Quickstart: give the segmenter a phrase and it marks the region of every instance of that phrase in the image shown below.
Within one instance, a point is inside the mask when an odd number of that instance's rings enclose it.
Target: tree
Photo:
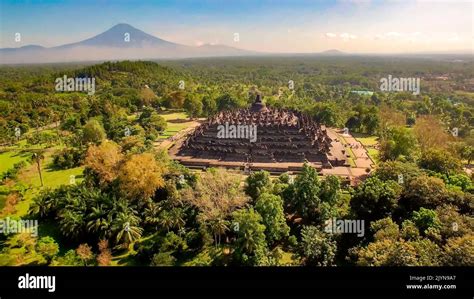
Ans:
[[[340,190],[340,181],[338,177],[333,175],[327,175],[329,176],[325,176],[324,180],[321,181],[320,193],[320,197],[323,202],[327,202],[329,204],[334,205],[336,202],[338,198]]]
[[[109,141],[104,141],[101,145],[97,146],[93,145],[87,150],[85,161],[85,166],[90,169],[98,176],[98,180],[99,184],[103,186],[115,180],[118,175],[118,171],[123,158],[120,147],[116,143]]]
[[[270,191],[272,188],[272,183],[270,178],[270,174],[266,171],[261,171],[253,172],[246,178],[246,182],[245,191],[253,200],[256,200],[262,193]]]
[[[140,221],[140,218],[132,213],[120,212],[114,220],[112,224],[112,231],[114,232],[116,244],[121,248],[129,248],[131,243],[132,244],[142,236],[143,230],[139,225]]]
[[[386,161],[378,164],[374,175],[383,181],[391,180],[403,183],[409,182],[410,180],[419,176],[423,173],[418,167],[415,163],[408,162],[394,161]],[[400,182],[400,178],[402,179]]]
[[[199,212],[199,219],[203,224],[210,220],[214,221],[218,219],[225,219],[230,216],[232,212],[243,206],[248,202],[248,198],[242,191],[240,187],[240,177],[222,169],[208,169],[197,181],[194,188],[189,187],[181,191],[181,199],[185,202],[197,208]]]
[[[188,246],[185,239],[178,235],[173,232],[168,232],[164,238],[162,240],[160,247],[160,252],[169,252],[173,254],[178,257],[183,255],[186,251],[188,248]]]
[[[433,149],[429,149],[424,151],[419,162],[420,167],[440,173],[445,174],[454,174],[462,171],[462,164],[460,160],[455,157],[445,150]]]
[[[140,115],[138,119],[138,123],[149,133],[150,133],[154,134],[163,132],[167,127],[167,123],[165,119],[156,112],[153,108],[149,107],[145,107]]]
[[[166,210],[163,210],[159,215],[158,221],[161,227],[163,227],[168,233],[174,226],[174,220],[170,212]]]
[[[140,90],[141,107],[142,106],[146,106],[153,105],[156,101],[158,99],[156,95],[151,88],[147,87],[145,87]]]
[[[427,208],[435,208],[447,200],[448,196],[448,192],[445,187],[444,183],[441,179],[424,175],[422,175],[411,180],[406,186],[403,192],[399,203],[405,208],[407,212],[418,210],[422,207]]]
[[[331,236],[321,230],[320,228],[312,226],[304,226],[301,232],[300,253],[304,260],[305,265],[320,266],[330,266],[334,265],[335,255],[336,255],[337,245],[335,241],[331,237]]]
[[[47,237],[43,237],[37,242],[36,247],[36,251],[42,255],[49,261],[51,261],[59,252],[59,246],[53,238],[49,236],[45,236]]]
[[[165,183],[163,178],[164,168],[157,162],[152,154],[148,153],[132,155],[120,168],[118,174],[118,178],[120,182],[120,189],[126,197],[132,200],[144,200],[154,195],[156,189],[163,187]]]
[[[153,255],[151,263],[151,266],[172,266],[175,264],[176,260],[176,258],[172,256],[173,255],[169,252],[161,252],[154,255]]]
[[[54,260],[52,261],[51,265],[54,266],[82,266],[85,264],[84,263],[81,259],[76,252],[77,251],[72,249],[68,251],[67,251],[65,255],[63,256],[58,257]]]
[[[445,264],[449,266],[467,266],[471,267],[474,266],[474,252],[473,248],[474,240],[474,236],[471,234],[462,237],[450,238],[444,247],[444,256]]]
[[[464,145],[461,150],[460,156],[462,157],[460,158],[467,160],[467,164],[470,165],[472,160],[474,159],[474,147],[469,145]]]
[[[222,218],[218,218],[214,219],[210,219],[208,223],[209,228],[212,233],[214,239],[214,243],[216,247],[220,245],[221,243],[221,236],[225,234],[229,229],[228,225],[228,221]]]
[[[236,236],[237,236],[233,246],[234,248],[234,256],[241,264],[248,265],[258,265],[266,258],[267,245],[265,239],[265,227],[262,223],[262,216],[252,208],[235,211],[233,214],[233,226],[237,227]]]
[[[185,96],[184,92],[180,91],[177,91],[169,93],[166,99],[166,106],[170,108],[178,109],[182,109],[185,100]]]
[[[374,134],[377,132],[380,125],[380,119],[378,109],[374,106],[372,106],[366,111],[364,116],[362,120],[362,124],[364,125],[366,133],[370,134]]]
[[[229,110],[241,107],[241,104],[237,98],[233,97],[229,94],[224,94],[216,99],[217,105],[219,111],[225,110]]]
[[[416,227],[411,226],[410,222],[404,222],[403,228],[401,234],[397,225],[388,217],[371,223],[371,230],[374,231],[374,241],[368,244],[364,247],[358,247],[350,249],[350,255],[355,256],[357,265],[363,266],[440,266],[441,250],[437,244],[428,239],[418,238]],[[405,236],[409,236],[410,240],[403,239]]]
[[[406,121],[406,117],[401,113],[394,109],[390,108],[386,105],[385,105],[381,107],[380,114],[380,131],[382,139],[386,137],[392,127],[400,127],[405,125]]]
[[[421,232],[425,232],[430,228],[438,229],[442,226],[438,218],[436,211],[428,209],[422,208],[419,209],[421,210],[413,212],[412,220]]]
[[[280,196],[275,195],[267,193],[262,193],[257,200],[255,204],[255,209],[262,217],[262,221],[266,228],[265,233],[267,240],[268,244],[272,244],[280,240],[285,237],[288,237],[290,229],[286,223],[286,221],[283,209],[283,201]]]
[[[92,251],[91,247],[87,244],[80,244],[78,248],[76,250],[77,255],[82,261],[84,266],[87,266],[91,260],[92,261],[94,258],[94,254]]]
[[[45,186],[44,185],[41,168],[41,161],[44,160],[44,156],[43,153],[39,152],[37,152],[32,154],[32,160],[36,163],[38,172],[40,179],[41,187]]]
[[[190,118],[194,118],[202,114],[203,106],[202,102],[196,97],[192,96],[188,96],[185,100],[184,104],[184,108],[188,114]]]
[[[98,256],[97,257],[97,262],[99,266],[108,266],[111,264],[112,258],[111,250],[109,248],[109,244],[107,240],[100,240],[98,244],[98,247],[100,252]]]
[[[399,226],[389,217],[385,217],[387,218],[380,219],[376,221],[371,222],[370,227],[371,229],[374,233],[373,237],[375,241],[390,240],[396,241],[399,239],[400,235]]]
[[[304,217],[310,217],[318,215],[321,201],[319,197],[320,191],[320,183],[317,172],[314,168],[305,163],[302,170],[300,174],[296,177],[294,185],[294,201],[291,203],[297,213]]]
[[[423,151],[426,151],[430,149],[445,149],[449,142],[453,140],[453,136],[449,135],[446,130],[441,123],[435,116],[427,115],[428,116],[423,116],[418,119],[415,126],[414,126],[413,130],[420,146]]]
[[[415,137],[412,132],[408,128],[400,127],[395,127],[388,130],[387,135],[382,141],[381,144],[380,155],[383,161],[388,160],[396,160],[402,158],[408,160],[413,160],[416,154],[417,146],[417,142]]]
[[[356,214],[358,218],[372,220],[383,218],[391,215],[397,207],[401,191],[401,187],[394,181],[382,181],[376,177],[370,177],[356,188],[353,192],[351,202],[350,201],[351,208]]]
[[[203,106],[202,109],[203,113],[206,117],[210,116],[216,113],[217,111],[217,105],[216,100],[209,96],[205,96],[202,98],[202,102]]]
[[[106,134],[104,129],[101,123],[95,119],[90,119],[86,124],[83,129],[83,135],[82,139],[84,143],[88,143],[91,142],[96,144],[100,144],[106,137]]]

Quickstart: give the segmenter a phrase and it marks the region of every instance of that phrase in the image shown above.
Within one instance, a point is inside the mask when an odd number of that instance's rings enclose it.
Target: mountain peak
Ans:
[[[140,30],[136,28],[129,24],[125,23],[119,23],[113,26],[108,30],[106,31],[115,30],[136,30],[140,31]]]
[[[77,43],[61,46],[62,47],[78,46],[125,48],[137,48],[161,46],[176,46],[176,44],[166,41],[156,37],[125,23],[119,23],[104,32],[93,37]]]
[[[344,55],[345,53],[339,50],[335,49],[331,49],[321,52],[321,54],[330,55]]]
[[[253,52],[231,47],[224,45],[204,45],[200,47],[194,47],[171,42],[156,37],[132,26],[126,23],[118,23],[105,31],[88,39],[69,44],[48,48],[44,48],[37,46],[27,46],[23,48],[0,49],[0,64],[4,63],[51,62],[96,60],[108,60],[174,58],[206,57],[219,56],[239,56],[253,54]]]

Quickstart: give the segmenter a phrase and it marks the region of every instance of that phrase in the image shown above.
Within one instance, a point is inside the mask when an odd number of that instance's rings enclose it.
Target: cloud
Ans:
[[[328,38],[333,38],[337,37],[337,34],[328,32],[329,33],[325,33],[325,36]]]
[[[348,41],[352,39],[356,39],[357,37],[357,36],[352,34],[346,33],[342,33],[338,36],[345,41]]]

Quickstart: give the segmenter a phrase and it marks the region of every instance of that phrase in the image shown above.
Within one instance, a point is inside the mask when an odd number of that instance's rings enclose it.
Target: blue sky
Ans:
[[[174,1],[104,1],[12,1],[0,0],[1,5],[0,28],[0,47],[15,47],[31,44],[53,46],[82,40],[100,33],[118,23],[127,23],[146,32],[167,40],[189,45],[199,45],[205,43],[225,44],[245,49],[276,52],[315,52],[334,48],[352,52],[413,52],[431,50],[472,50],[473,38],[473,5],[471,1],[371,1],[357,0],[311,1],[304,0],[244,1],[221,0],[195,1],[186,0]],[[22,36],[21,42],[15,42],[14,37],[17,32]],[[239,33],[239,42],[234,42],[234,33]]]

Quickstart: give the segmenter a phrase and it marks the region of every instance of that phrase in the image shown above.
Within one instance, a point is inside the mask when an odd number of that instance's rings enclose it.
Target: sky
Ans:
[[[416,1],[335,0],[331,1],[285,0],[228,0],[128,1],[123,0],[107,1],[44,1],[0,0],[0,48],[17,47],[34,44],[48,47],[75,42],[94,36],[119,23],[127,23],[139,29],[163,39],[187,45],[223,44],[243,49],[267,52],[290,53],[302,53],[317,52],[332,49],[354,53],[397,53],[473,51],[474,47],[474,1]],[[15,33],[21,33],[21,42],[15,41]]]

